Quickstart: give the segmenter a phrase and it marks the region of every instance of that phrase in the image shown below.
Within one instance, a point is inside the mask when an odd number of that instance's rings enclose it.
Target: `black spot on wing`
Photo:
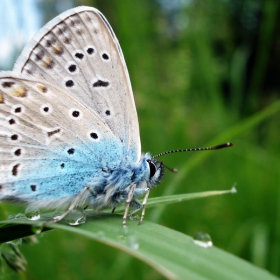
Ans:
[[[71,148],[67,150],[67,153],[70,155],[74,154],[75,150],[74,148]]]
[[[10,88],[16,83],[12,82],[3,82],[2,85],[3,88]]]
[[[13,176],[17,176],[18,172],[18,169],[20,165],[21,164],[17,164],[13,166],[12,170],[12,174]]]
[[[109,86],[109,82],[100,80],[96,81],[98,82],[93,83],[93,87],[105,87]]]
[[[47,133],[48,137],[50,137],[55,134],[59,133],[61,130],[59,129],[55,129],[55,130],[48,132]]]

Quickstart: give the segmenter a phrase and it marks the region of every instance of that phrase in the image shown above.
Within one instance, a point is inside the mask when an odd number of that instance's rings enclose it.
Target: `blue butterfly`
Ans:
[[[24,49],[12,72],[1,72],[0,78],[0,200],[26,203],[29,207],[46,209],[65,208],[80,194],[78,204],[87,205],[98,210],[109,207],[114,209],[118,204],[128,201],[129,205],[139,210],[143,206],[135,197],[148,193],[150,189],[160,182],[164,172],[164,167],[148,153],[141,156],[141,147],[137,114],[129,76],[122,52],[115,34],[104,16],[96,9],[89,7],[77,7],[61,14],[44,26]]]
[[[125,226],[129,207],[136,208],[130,215],[143,208],[140,223],[144,216],[144,209],[150,190],[160,182],[164,173],[164,166],[148,153],[141,155],[141,147],[137,114],[128,72],[122,52],[115,34],[104,16],[96,8],[86,7],[78,7],[64,12],[45,25],[25,48],[14,66],[13,72],[0,72],[0,200],[27,204],[29,209],[65,209],[70,205],[64,216],[76,206],[88,206],[98,210],[108,207],[114,209],[118,205],[125,202],[126,206],[123,221]],[[142,204],[136,199],[140,195],[145,195]]]

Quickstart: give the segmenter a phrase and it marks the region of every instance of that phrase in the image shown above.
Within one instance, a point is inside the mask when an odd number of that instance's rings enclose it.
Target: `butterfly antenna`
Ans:
[[[233,146],[234,145],[230,142],[228,142],[226,143],[210,147],[198,148],[194,148],[182,149],[172,150],[160,153],[161,154],[159,154],[152,157],[155,158],[160,157],[164,155],[169,154],[180,152],[188,152],[199,151],[216,150]],[[170,168],[166,166],[165,167],[171,171],[176,173],[177,171],[178,170]]]

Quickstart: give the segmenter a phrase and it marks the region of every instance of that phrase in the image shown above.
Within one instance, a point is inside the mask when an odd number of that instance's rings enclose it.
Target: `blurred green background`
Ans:
[[[34,1],[41,20],[40,26],[68,8],[80,5],[94,6],[104,14],[112,26],[120,42],[130,74],[140,123],[142,147],[143,152],[149,151],[154,154],[173,149],[205,146],[209,144],[221,144],[214,140],[220,137],[222,142],[233,141],[233,148],[212,152],[204,152],[203,156],[192,153],[182,153],[164,156],[164,161],[168,166],[179,168],[176,175],[166,171],[164,182],[151,192],[151,197],[164,195],[230,189],[236,182],[237,194],[195,200],[159,208],[148,209],[145,218],[192,236],[200,230],[211,235],[214,245],[243,258],[280,276],[280,178],[279,165],[280,149],[279,144],[280,110],[243,130],[241,125],[254,116],[261,117],[262,111],[278,103],[280,91],[280,22],[278,0],[129,0],[115,1],[111,0],[89,1]],[[7,269],[0,279],[161,279],[159,275],[147,266],[118,251],[74,235],[53,230],[38,237],[39,243],[34,245],[19,246],[28,262],[27,270],[18,276]],[[12,1],[17,8],[12,11],[4,11],[20,23],[23,19],[25,1]],[[1,218],[5,219],[10,213],[24,210],[1,203]],[[13,50],[10,56],[14,61],[23,46],[10,45]],[[223,139],[222,134],[229,131],[230,139]],[[0,65],[0,69],[12,69],[12,63],[9,67]],[[5,29],[10,30],[6,22]]]

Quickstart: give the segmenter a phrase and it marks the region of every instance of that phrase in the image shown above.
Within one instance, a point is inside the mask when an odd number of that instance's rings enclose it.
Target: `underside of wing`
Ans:
[[[36,79],[44,80],[61,88],[70,93],[72,97],[80,102],[84,107],[98,115],[106,124],[115,136],[122,144],[124,156],[133,161],[139,161],[141,150],[138,121],[130,80],[122,52],[116,37],[105,17],[96,9],[88,7],[77,7],[58,16],[41,29],[33,39],[25,48],[15,66],[14,71]]]
[[[32,195],[33,200],[53,199],[59,197],[69,197],[77,194],[87,185],[100,185],[103,177],[121,164],[123,157],[123,152],[121,141],[115,137],[108,125],[95,113],[79,102],[65,91],[43,81],[29,79],[16,75],[11,72],[3,72],[0,76],[0,200],[2,194],[11,198],[19,198],[28,202],[28,197]],[[103,152],[110,150],[110,154]]]

